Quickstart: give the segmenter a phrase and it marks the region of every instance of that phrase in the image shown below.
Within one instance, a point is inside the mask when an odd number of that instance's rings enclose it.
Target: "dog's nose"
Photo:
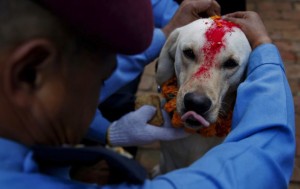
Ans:
[[[199,114],[200,115],[204,115],[210,108],[212,104],[211,100],[205,95],[200,95],[202,94],[191,92],[193,93],[189,93],[185,94],[184,99],[184,103],[186,111],[193,111]]]

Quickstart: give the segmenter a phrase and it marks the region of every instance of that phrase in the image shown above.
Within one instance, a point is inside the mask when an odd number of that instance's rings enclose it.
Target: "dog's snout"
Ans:
[[[204,115],[210,108],[212,104],[211,100],[205,95],[199,94],[192,92],[194,93],[189,93],[185,94],[184,99],[184,103],[186,111],[193,111],[199,114],[200,115]]]

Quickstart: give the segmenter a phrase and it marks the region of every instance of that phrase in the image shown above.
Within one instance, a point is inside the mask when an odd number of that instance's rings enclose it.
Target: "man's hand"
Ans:
[[[244,12],[237,12],[228,14],[224,16],[223,15],[223,19],[233,22],[240,26],[240,27],[247,37],[252,48],[253,49],[262,44],[267,43],[272,43],[272,41],[268,34],[266,29],[260,17],[256,12],[246,11]]]
[[[121,118],[111,124],[108,130],[108,140],[111,145],[116,146],[137,146],[142,145],[149,144],[156,141],[162,140],[166,141],[169,140],[173,140],[185,137],[189,135],[182,129],[173,128],[168,114],[164,111],[162,111],[164,120],[164,125],[161,127],[159,127],[147,124],[147,122],[151,119],[155,112],[156,108],[152,106],[146,105],[133,112],[129,113],[125,115]]]
[[[165,34],[168,37],[170,33],[174,30],[179,27],[181,27],[194,21],[204,16],[209,16],[220,15],[220,7],[218,3],[214,0],[184,0],[181,4],[179,8],[171,20],[162,30]]]

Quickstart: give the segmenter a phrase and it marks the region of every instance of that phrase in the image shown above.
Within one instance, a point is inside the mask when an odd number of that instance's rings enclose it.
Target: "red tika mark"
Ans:
[[[194,74],[194,77],[198,77],[209,78],[210,76],[209,70],[214,66],[213,62],[216,56],[225,45],[223,39],[226,33],[231,32],[233,31],[232,27],[238,27],[236,24],[223,20],[219,16],[215,16],[210,18],[214,20],[214,22],[211,27],[207,30],[205,34],[207,41],[203,48],[201,49],[203,54],[204,54],[204,62],[200,67],[198,71]]]

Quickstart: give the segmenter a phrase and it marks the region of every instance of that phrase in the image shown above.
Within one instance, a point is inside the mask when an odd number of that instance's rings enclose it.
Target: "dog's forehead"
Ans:
[[[183,50],[189,48],[193,49],[194,53],[201,57],[200,61],[203,62],[196,73],[194,73],[194,77],[202,77],[209,78],[211,68],[216,66],[226,59],[231,56],[235,56],[238,62],[245,62],[247,55],[250,51],[250,47],[247,39],[244,34],[237,25],[231,22],[226,21],[219,18],[215,19],[208,18],[210,19],[200,19],[183,28],[180,32],[178,43],[179,48]]]
[[[213,22],[213,20],[211,19],[200,19],[198,20],[191,23],[192,24],[187,25],[181,29],[179,36],[180,40],[178,42],[183,44],[184,46],[184,43],[195,43],[195,45],[200,46],[204,46],[202,45],[206,42],[205,35],[206,31],[212,26]]]
[[[243,35],[243,33],[238,26],[230,22],[222,20],[217,21],[210,18],[205,19],[201,19],[197,20],[186,26],[181,29],[178,42],[181,47],[185,47],[188,46],[196,48],[202,48],[206,43],[210,43],[215,42],[220,45],[221,44],[226,44],[230,36],[230,43],[234,43],[239,44],[239,42],[244,42],[248,40]]]
[[[179,36],[180,39],[178,41],[180,46],[183,48],[189,47],[194,49],[198,49],[204,46],[204,45],[207,41],[207,40],[205,35],[209,29],[210,28],[211,28],[214,23],[215,22],[211,19],[200,19],[198,20],[193,22],[182,29]]]

